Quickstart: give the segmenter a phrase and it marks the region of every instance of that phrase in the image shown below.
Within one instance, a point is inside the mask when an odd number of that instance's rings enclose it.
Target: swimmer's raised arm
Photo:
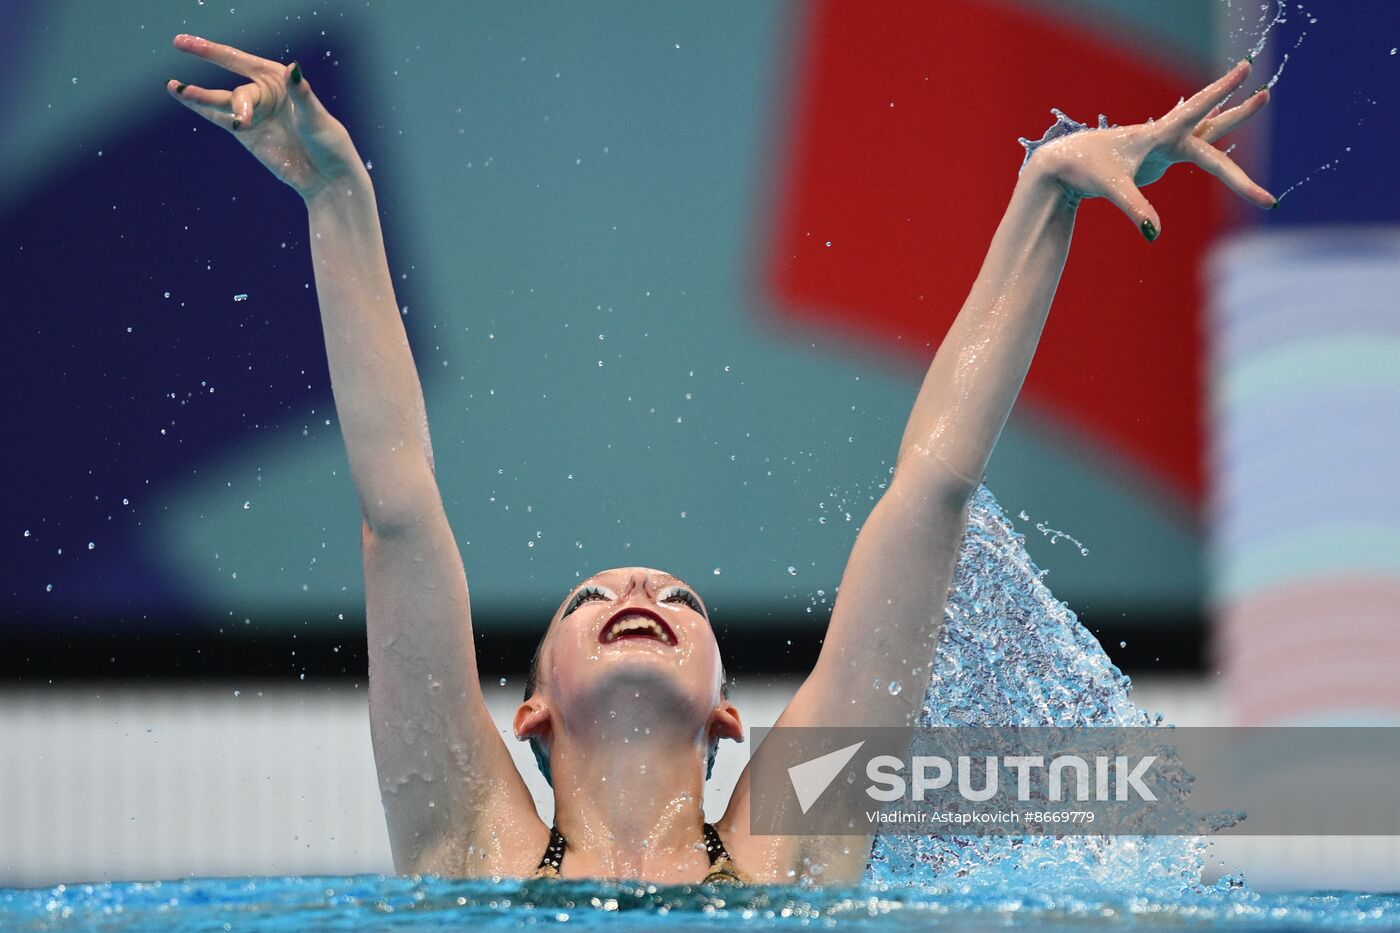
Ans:
[[[302,196],[308,211],[311,252],[334,398],[361,510],[370,669],[370,712],[375,755],[397,869],[465,874],[502,870],[512,845],[535,847],[542,832],[533,803],[485,706],[477,674],[466,577],[435,481],[423,396],[391,283],[373,186],[346,128],[323,107],[295,62],[289,66],[197,37],[180,35],[174,47],[218,64],[250,80],[231,92],[168,82],[168,90],[193,110],[232,133],[263,164]]]
[[[969,295],[931,363],[903,435],[892,481],[859,533],[843,575],[818,663],[777,723],[783,726],[904,726],[916,722],[932,671],[931,665],[969,504],[1031,363],[1067,255],[1077,208],[1085,198],[1106,197],[1119,207],[1150,242],[1162,231],[1161,221],[1138,188],[1158,179],[1173,162],[1190,161],[1219,177],[1240,195],[1261,207],[1272,207],[1276,200],[1211,143],[1256,113],[1268,99],[1263,89],[1223,114],[1219,106],[1248,76],[1249,64],[1242,62],[1221,78],[1153,123],[1075,133],[1041,147],[1026,164]],[[825,841],[827,878],[858,877],[870,847],[839,838]],[[722,828],[727,840],[747,827],[747,777],[745,773]]]

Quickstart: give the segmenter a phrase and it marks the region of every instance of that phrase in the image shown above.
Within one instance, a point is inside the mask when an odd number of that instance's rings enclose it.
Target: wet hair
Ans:
[[[549,633],[547,629],[536,648],[530,664],[524,689],[523,700],[529,700],[536,691],[540,659],[545,639]],[[548,756],[545,752],[542,744],[536,736],[530,736],[528,740],[536,762],[547,783],[552,787],[552,776]],[[712,774],[717,751],[717,741],[710,746],[706,764],[705,779],[709,780]],[[729,684],[726,671],[721,660],[720,672],[721,682],[721,694],[724,699],[729,698]]]

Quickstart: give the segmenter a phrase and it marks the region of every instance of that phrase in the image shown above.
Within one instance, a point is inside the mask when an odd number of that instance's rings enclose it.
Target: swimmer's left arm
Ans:
[[[891,483],[858,535],[843,576],[819,662],[783,717],[783,724],[901,725],[913,722],[919,712],[970,501],[1027,374],[1066,260],[1077,210],[1084,199],[1104,196],[1125,212],[1149,243],[1160,233],[1161,220],[1138,188],[1157,180],[1172,163],[1189,161],[1217,176],[1240,195],[1263,209],[1277,202],[1212,143],[1259,111],[1269,96],[1263,87],[1233,109],[1221,112],[1223,101],[1247,79],[1251,65],[1242,61],[1222,77],[1154,122],[1072,134],[1039,148],[1022,172],[969,295],[932,361],[903,434]]]
[[[1161,232],[1161,220],[1138,188],[1158,179],[1174,162],[1190,161],[1217,176],[1244,198],[1266,209],[1278,202],[1211,143],[1258,112],[1268,98],[1263,88],[1234,108],[1222,112],[1223,101],[1248,77],[1249,64],[1243,61],[1224,76],[1152,123],[1076,133],[1040,147],[1022,172],[969,295],[931,363],[903,434],[891,483],[860,530],[844,572],[818,663],[777,722],[779,726],[908,726],[917,722],[929,680],[937,639],[971,499],[1030,366],[1065,263],[1078,206],[1086,198],[1105,197],[1125,212],[1149,243]],[[847,837],[802,838],[802,853],[822,852],[826,880],[859,878],[870,848]],[[744,852],[763,850],[785,862],[771,847],[798,844],[746,835],[751,788],[747,769],[735,790],[720,832]]]

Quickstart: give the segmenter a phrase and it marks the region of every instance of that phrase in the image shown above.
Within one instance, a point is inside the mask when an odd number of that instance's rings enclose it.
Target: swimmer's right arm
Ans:
[[[538,849],[543,830],[528,792],[487,709],[478,680],[466,575],[436,484],[422,391],[392,286],[372,182],[344,126],[326,111],[295,64],[288,66],[193,36],[178,36],[176,48],[214,62],[252,80],[230,93],[171,83],[167,87],[188,106],[228,130],[266,166],[301,195],[308,210],[311,252],[334,397],[361,511],[369,650],[371,733],[395,863],[399,871],[466,875],[511,872],[514,852]]]

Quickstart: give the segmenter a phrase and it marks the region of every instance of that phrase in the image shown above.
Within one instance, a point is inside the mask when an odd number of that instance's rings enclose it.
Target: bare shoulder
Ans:
[[[716,827],[737,868],[747,881],[764,884],[785,884],[801,882],[857,884],[863,877],[873,843],[874,836],[782,835],[759,835],[752,832],[749,819],[750,800],[747,779],[738,787],[727,811]]]
[[[506,809],[474,826],[462,826],[445,833],[414,858],[397,867],[402,874],[431,874],[452,878],[525,878],[534,873],[549,842],[550,832],[531,805],[528,812]]]

